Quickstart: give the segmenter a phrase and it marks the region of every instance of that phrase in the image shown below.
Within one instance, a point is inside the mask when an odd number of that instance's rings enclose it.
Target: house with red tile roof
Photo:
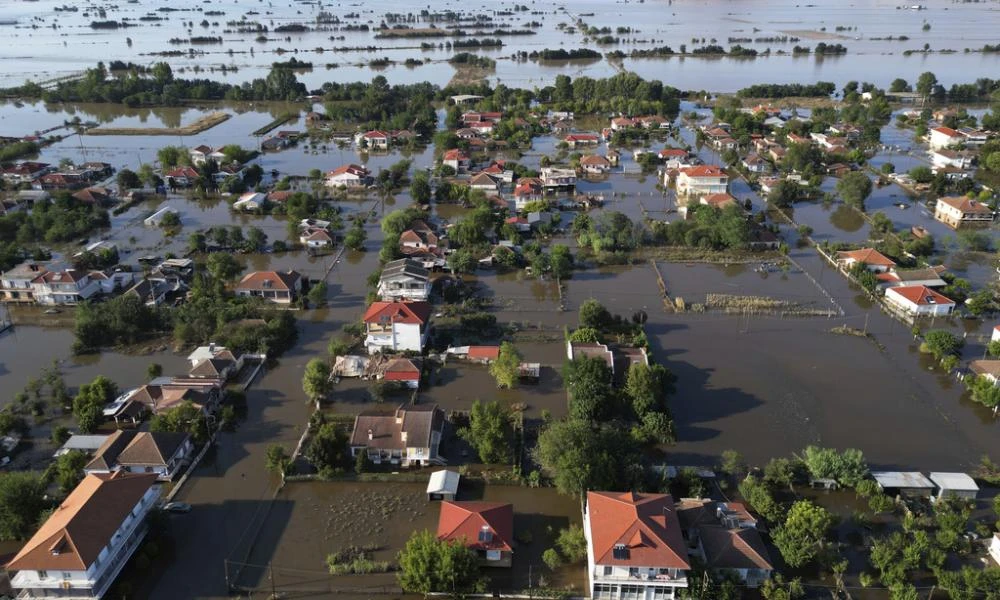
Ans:
[[[362,166],[354,164],[347,164],[337,168],[327,173],[325,178],[327,187],[345,187],[350,188],[363,186],[371,183],[371,175],[369,170]]]
[[[457,358],[485,364],[498,360],[500,348],[499,345],[484,345],[482,346],[465,346],[451,347],[447,348],[446,353]]]
[[[714,165],[697,165],[699,166],[683,167],[678,170],[676,182],[676,191],[678,195],[705,195],[721,193],[728,193],[729,176],[721,167]]]
[[[994,212],[986,205],[976,200],[971,199],[965,196],[943,197],[938,199],[935,208],[935,218],[949,226],[955,229],[964,226],[988,226],[994,221]]]
[[[563,140],[569,148],[574,148],[578,146],[596,145],[600,142],[600,138],[597,134],[583,133],[573,133],[565,136]]]
[[[912,317],[927,316],[945,316],[951,314],[957,304],[953,300],[923,285],[903,286],[887,288],[884,298],[888,305]]]
[[[99,475],[87,475],[50,515],[37,531],[5,566],[13,575],[10,582],[20,598],[48,598],[53,597],[96,600],[104,596],[124,566],[142,542],[147,531],[146,518],[157,502],[160,491],[155,474],[135,474],[119,472]]]
[[[470,164],[470,157],[462,149],[448,149],[443,155],[442,160],[442,164],[451,167],[457,172],[463,171],[469,168]]]
[[[302,290],[302,276],[296,271],[290,270],[285,272],[271,271],[257,271],[249,273],[242,278],[235,288],[236,296],[259,297],[278,304],[289,304],[294,301]]]
[[[600,155],[587,155],[580,158],[580,167],[585,173],[598,174],[606,173],[610,170],[611,164],[609,160],[605,157]]]
[[[672,600],[677,597],[678,590],[688,587],[688,571],[691,567],[674,503],[670,495],[627,492],[608,492],[588,491],[583,518],[587,545],[589,593],[594,598],[614,598],[627,597]]]
[[[893,260],[885,256],[873,248],[862,248],[862,249],[843,251],[837,251],[836,263],[843,268],[848,269],[852,268],[857,264],[863,264],[871,271],[875,273],[882,273],[893,269],[897,266]]]
[[[360,148],[365,148],[373,150],[388,150],[390,139],[390,134],[384,131],[372,130],[373,131],[361,132],[355,135],[355,143]]]
[[[363,318],[367,331],[365,345],[370,355],[383,351],[409,351],[420,352],[426,343],[432,307],[430,303],[422,301],[411,302],[399,301],[378,301],[371,304],[366,311]]]
[[[931,150],[935,150],[959,145],[965,142],[965,137],[958,131],[949,127],[942,126],[930,130],[928,134],[928,142]]]
[[[399,382],[411,389],[417,389],[419,386],[421,375],[420,369],[414,361],[406,358],[399,357],[391,359],[382,366],[381,373],[381,378],[386,381]]]
[[[164,173],[164,178],[169,186],[179,187],[185,187],[193,185],[200,175],[196,169],[190,166],[178,166]]]
[[[459,543],[474,550],[480,558],[480,565],[494,567],[510,567],[512,562],[513,548],[513,506],[508,503],[469,501],[442,501],[437,531],[437,540]]]

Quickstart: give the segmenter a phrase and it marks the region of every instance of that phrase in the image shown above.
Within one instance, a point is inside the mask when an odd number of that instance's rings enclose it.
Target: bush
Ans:
[[[554,548],[550,548],[543,551],[542,558],[543,561],[549,569],[554,570],[561,566],[562,562],[558,553]]]

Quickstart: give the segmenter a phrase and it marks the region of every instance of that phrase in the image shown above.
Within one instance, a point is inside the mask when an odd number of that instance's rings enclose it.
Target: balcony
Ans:
[[[663,585],[667,585],[675,587],[687,587],[688,585],[686,574],[680,573],[674,576],[667,574],[650,574],[647,570],[643,570],[637,575],[626,574],[620,572],[605,576],[599,567],[593,574],[593,581],[596,583],[605,582],[642,584]]]

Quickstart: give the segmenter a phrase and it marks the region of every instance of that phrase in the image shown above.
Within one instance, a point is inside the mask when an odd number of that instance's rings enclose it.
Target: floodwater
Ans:
[[[451,11],[490,18],[469,31],[482,30],[478,37],[490,37],[495,29],[534,30],[534,35],[504,35],[502,48],[473,50],[498,60],[492,80],[529,88],[551,84],[557,74],[607,77],[623,68],[683,89],[731,92],[755,83],[861,80],[884,86],[900,75],[912,82],[922,71],[934,70],[946,86],[996,74],[997,55],[963,51],[996,42],[985,23],[997,20],[998,8],[990,3],[954,3],[943,0],[927,0],[924,11],[900,10],[895,0],[874,0],[856,5],[802,5],[794,0],[696,3],[672,2],[609,4],[596,0],[582,0],[569,6],[530,7],[534,10],[500,13],[495,5],[483,2],[470,4],[447,0],[428,4],[429,11]],[[237,83],[265,76],[273,61],[289,59],[290,55],[315,66],[298,75],[312,89],[327,81],[369,80],[377,72],[393,83],[432,82],[444,86],[455,72],[446,61],[454,52],[436,47],[448,38],[377,39],[375,30],[389,13],[415,14],[413,4],[394,0],[371,7],[272,2],[245,8],[226,4],[209,7],[224,14],[203,15],[207,6],[193,0],[180,0],[165,8],[142,2],[66,13],[60,0],[43,0],[31,3],[8,3],[0,8],[0,21],[10,42],[0,53],[5,66],[0,85],[17,85],[28,79],[42,81],[73,75],[109,57],[141,64],[164,59],[179,73]],[[686,57],[625,59],[620,66],[606,60],[551,62],[509,60],[513,54],[551,48],[595,47],[575,26],[578,18],[589,26],[623,28],[618,44],[595,45],[601,52],[642,50],[667,45],[680,52],[715,42],[727,48],[735,43],[773,55],[754,59]],[[846,56],[791,56],[793,45],[815,46],[819,41],[848,47]],[[258,33],[241,33],[228,23],[245,20],[268,27],[267,41],[256,41]],[[91,29],[91,21],[130,21],[128,28]],[[273,32],[278,25],[307,25],[308,31],[292,33]],[[339,19],[339,24],[316,24],[321,10]],[[185,41],[193,37],[221,38],[221,43],[193,44]],[[373,68],[367,64],[374,59],[390,59],[391,65]],[[417,67],[402,64],[412,57],[425,62]],[[420,42],[433,43],[434,49],[420,50]],[[412,21],[411,27],[427,27],[427,21]],[[764,39],[799,37],[799,42]],[[156,56],[163,51],[175,51],[178,56]]]

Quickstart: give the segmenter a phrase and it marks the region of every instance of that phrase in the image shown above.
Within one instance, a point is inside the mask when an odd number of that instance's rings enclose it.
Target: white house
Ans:
[[[366,452],[370,460],[376,464],[386,463],[404,466],[426,466],[443,463],[438,454],[445,420],[444,412],[435,404],[400,405],[394,412],[388,414],[379,410],[364,411],[356,416],[350,444],[352,456],[356,456],[359,452]]]
[[[587,547],[589,591],[593,600],[672,600],[677,597],[678,590],[688,587],[687,571],[691,568],[672,497],[665,494],[641,494],[633,492],[603,492],[589,491],[583,517]]]
[[[857,264],[863,264],[871,271],[875,273],[883,273],[896,267],[896,263],[873,248],[863,248],[858,250],[842,251],[837,252],[836,263],[843,268],[849,269],[853,267]]]
[[[325,229],[318,228],[310,228],[301,232],[299,239],[300,243],[309,248],[320,248],[332,246],[334,242],[332,235]]]
[[[101,291],[100,283],[92,279],[91,274],[74,269],[67,269],[63,271],[48,271],[32,280],[31,284],[34,298],[38,304],[49,305],[75,304],[88,299]]]
[[[377,290],[380,298],[385,301],[409,300],[414,301],[426,301],[430,295],[431,287],[428,270],[422,267],[417,261],[406,258],[387,263],[382,271]]]
[[[607,173],[610,169],[611,163],[606,157],[599,155],[588,155],[580,158],[580,167],[585,173],[598,174],[602,174]]]
[[[540,171],[540,177],[543,190],[553,190],[559,188],[575,188],[577,177],[576,171],[572,169],[549,167],[543,167]]]
[[[298,272],[290,270],[286,272],[268,271],[256,271],[245,275],[237,285],[235,290],[236,296],[259,297],[280,304],[289,304],[294,301],[302,289],[302,277]]]
[[[367,333],[365,345],[370,355],[384,350],[393,351],[410,351],[421,352],[427,340],[428,327],[432,306],[427,302],[376,301],[366,310],[363,320],[366,325]]]
[[[6,566],[13,575],[11,585],[18,593],[17,598],[69,598],[78,600],[101,599],[142,541],[147,531],[145,519],[159,497],[159,487],[154,485],[157,476],[150,474],[132,474],[119,472],[85,477]]]
[[[106,474],[121,471],[132,473],[154,473],[160,481],[171,481],[183,467],[189,464],[195,446],[187,433],[161,432],[143,432],[135,430],[118,430],[109,436],[97,450],[91,460],[84,468],[85,474]]]
[[[988,548],[989,553],[995,563],[1000,567],[1000,532],[995,532],[991,539],[990,544]]]
[[[373,130],[374,131],[360,132],[355,135],[355,144],[360,148],[365,148],[383,151],[388,149],[389,145],[390,137],[388,133],[383,131]]]
[[[955,307],[955,302],[943,295],[925,286],[902,286],[888,288],[885,293],[885,300],[887,304],[912,316],[945,316],[951,314]]]
[[[678,195],[708,195],[728,192],[729,178],[725,171],[716,165],[701,165],[690,167],[681,168],[678,173],[676,183],[676,190]]]
[[[959,132],[951,128],[942,126],[930,130],[928,137],[929,146],[933,150],[959,145],[965,142],[964,136]]]
[[[242,195],[233,203],[232,208],[236,210],[253,211],[262,209],[266,203],[267,199],[267,195],[259,192],[249,192]]]
[[[938,198],[935,208],[934,218],[957,230],[960,226],[985,226],[991,224],[994,219],[994,213],[987,205],[964,196]]]
[[[179,214],[177,210],[168,206],[160,209],[144,220],[144,225],[148,227],[159,227],[165,215],[169,213],[175,214]]]
[[[457,172],[465,171],[470,165],[470,157],[463,151],[459,149],[449,149],[444,154],[442,160],[442,164],[450,167]]]
[[[962,152],[945,148],[930,151],[931,162],[935,169],[946,168],[951,168],[966,169],[972,166],[972,156],[966,152]]]
[[[327,187],[360,187],[368,184],[371,180],[370,172],[367,168],[354,164],[347,164],[327,173],[325,179]]]

